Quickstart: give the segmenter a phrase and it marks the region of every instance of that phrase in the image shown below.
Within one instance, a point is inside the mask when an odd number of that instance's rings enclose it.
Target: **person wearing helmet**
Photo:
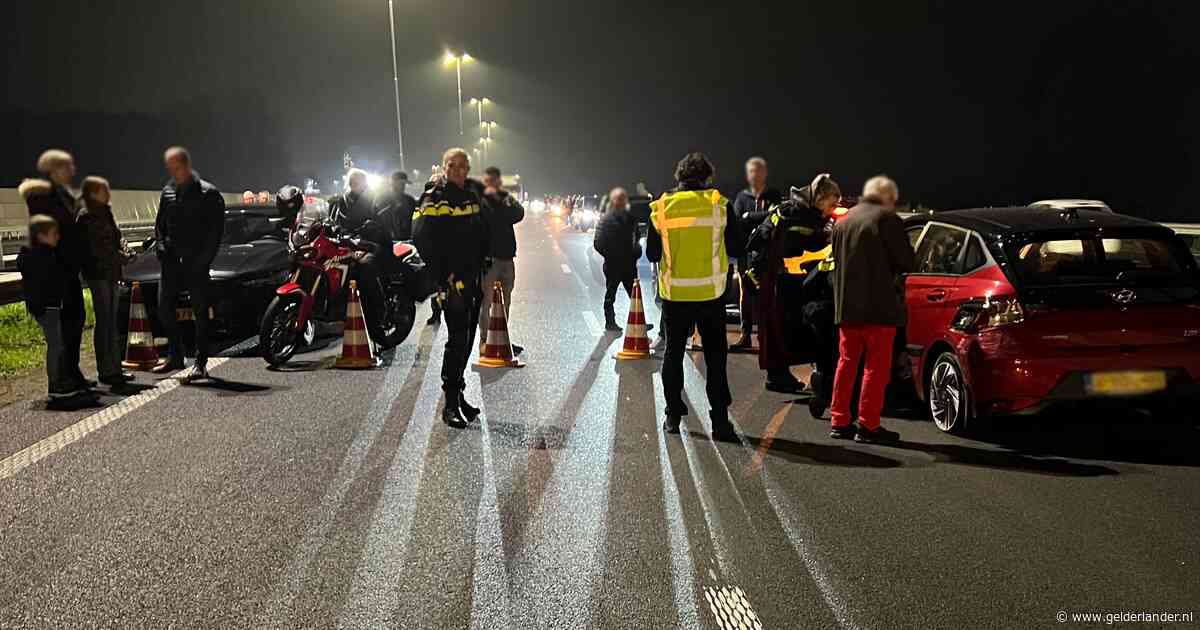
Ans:
[[[297,217],[304,205],[304,194],[299,187],[292,185],[286,185],[280,189],[276,195],[276,207],[279,211],[281,216],[284,220],[284,225],[290,227],[294,225]]]

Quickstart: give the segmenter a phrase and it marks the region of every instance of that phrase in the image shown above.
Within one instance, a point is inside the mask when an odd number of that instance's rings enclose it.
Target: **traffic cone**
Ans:
[[[335,362],[334,367],[340,369],[368,369],[376,366],[376,361],[373,355],[371,342],[367,333],[356,281],[351,279],[350,284],[346,318],[343,335],[343,349],[342,356]]]
[[[159,356],[150,322],[148,320],[144,300],[139,282],[132,282],[130,308],[127,332],[127,349],[126,356],[122,364],[124,368],[134,370],[147,370],[156,366],[159,361]]]
[[[489,324],[484,349],[475,365],[479,367],[496,368],[520,368],[526,365],[514,357],[507,329],[507,323],[501,282],[494,282],[492,302],[489,312]]]
[[[647,335],[642,293],[639,280],[635,278],[630,301],[630,309],[625,333],[623,349],[614,356],[620,360],[646,359],[650,357],[650,343]]]

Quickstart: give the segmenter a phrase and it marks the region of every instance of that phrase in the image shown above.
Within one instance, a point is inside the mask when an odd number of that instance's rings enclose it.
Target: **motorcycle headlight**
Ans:
[[[298,249],[312,242],[316,237],[319,231],[313,227],[302,227],[294,230],[290,237],[290,244],[294,249]]]

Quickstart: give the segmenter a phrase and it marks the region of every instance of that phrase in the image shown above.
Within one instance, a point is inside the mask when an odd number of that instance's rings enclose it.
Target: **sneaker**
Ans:
[[[834,439],[840,439],[847,440],[856,438],[857,427],[852,423],[845,426],[833,426],[828,436]]]
[[[194,366],[192,370],[185,378],[185,382],[195,382],[205,380],[209,380],[210,378],[206,365],[202,363],[199,363]]]
[[[459,409],[469,422],[477,420],[481,413],[481,410],[467,402],[464,392],[460,392],[458,404]]]
[[[873,430],[866,429],[862,427],[859,427],[853,439],[858,443],[875,444],[893,444],[899,441],[900,437],[898,432],[887,430],[881,426]]]
[[[681,416],[668,414],[665,417],[662,427],[663,431],[669,434],[678,434],[680,431],[680,426],[682,418]]]
[[[516,344],[511,344],[512,351],[514,356],[520,356],[524,351],[524,347]]]
[[[131,374],[123,373],[119,375],[107,376],[103,376],[98,379],[100,383],[107,385],[111,387],[116,387],[124,385],[134,380],[134,378]]]

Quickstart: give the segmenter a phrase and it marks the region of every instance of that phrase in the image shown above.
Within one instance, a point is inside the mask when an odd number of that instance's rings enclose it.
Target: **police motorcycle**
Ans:
[[[287,245],[293,262],[289,280],[276,289],[276,295],[261,319],[259,341],[261,355],[272,368],[285,365],[299,349],[312,344],[316,340],[318,323],[334,323],[344,321],[350,296],[349,285],[352,267],[373,250],[374,245],[341,230],[330,217],[328,204],[322,199],[306,196],[297,186],[286,186],[277,194],[277,205],[286,218],[293,217]],[[423,262],[412,243],[395,242],[393,246],[394,262],[379,274],[383,299],[382,320],[367,328],[377,330],[382,338],[372,340],[387,348],[403,343],[414,326],[417,302],[425,300],[431,293]]]

